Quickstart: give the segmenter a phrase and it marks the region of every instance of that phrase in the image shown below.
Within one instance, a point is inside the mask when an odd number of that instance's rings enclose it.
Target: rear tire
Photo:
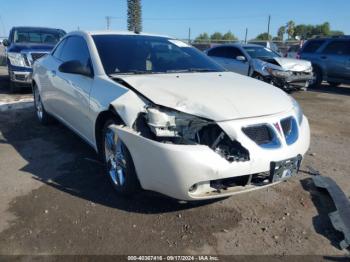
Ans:
[[[112,125],[118,125],[118,121],[114,118],[108,118],[105,123],[102,130],[100,139],[101,143],[100,147],[101,151],[100,153],[105,166],[105,172],[109,179],[116,193],[120,195],[126,196],[130,196],[138,192],[141,188],[137,176],[132,158],[130,153],[128,149],[124,143],[117,136],[117,135],[111,128]]]
[[[323,80],[323,77],[321,69],[317,66],[314,66],[313,69],[313,71],[315,79],[314,83],[310,86],[316,88],[320,87],[321,84]]]
[[[337,87],[341,85],[341,83],[337,82],[328,82],[330,86]]]
[[[53,122],[53,120],[52,116],[47,113],[42,102],[39,90],[35,84],[33,87],[34,105],[37,118],[39,122],[43,125],[47,125]]]

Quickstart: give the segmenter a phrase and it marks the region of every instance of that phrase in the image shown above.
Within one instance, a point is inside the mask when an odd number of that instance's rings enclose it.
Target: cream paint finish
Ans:
[[[260,81],[230,72],[212,73],[193,73],[141,75],[114,75],[120,80],[125,81],[131,88],[119,83],[105,74],[90,33],[74,32],[66,36],[76,35],[85,38],[89,48],[95,77],[78,76],[68,77],[63,74],[57,74],[59,63],[50,54],[35,63],[33,77],[39,89],[45,108],[89,143],[96,150],[95,124],[99,114],[112,108],[118,113],[126,126],[122,128],[115,126],[115,131],[127,146],[132,156],[140,182],[143,188],[160,192],[175,198],[190,200],[219,197],[215,195],[189,195],[188,190],[195,183],[217,179],[269,171],[271,161],[277,161],[305,154],[309,146],[310,132],[306,116],[299,128],[299,138],[291,147],[283,143],[281,147],[273,150],[260,148],[243,134],[241,130],[242,126],[254,124],[267,123],[272,125],[287,116],[296,115],[291,98],[279,89]],[[147,107],[153,103],[193,115],[216,121],[231,139],[236,139],[250,151],[251,161],[240,163],[230,163],[205,145],[177,145],[160,143],[144,138],[134,131],[132,127],[139,113],[145,112]],[[231,192],[226,195],[236,194],[238,192]]]

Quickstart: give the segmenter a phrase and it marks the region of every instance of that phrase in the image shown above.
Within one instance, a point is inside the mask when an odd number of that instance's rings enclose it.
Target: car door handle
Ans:
[[[319,58],[323,59],[327,59],[327,56],[322,56]]]

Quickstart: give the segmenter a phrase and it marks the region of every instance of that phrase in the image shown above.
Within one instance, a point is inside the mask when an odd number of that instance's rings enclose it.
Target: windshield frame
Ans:
[[[60,29],[42,28],[16,28],[13,30],[12,41],[15,44],[44,44],[55,45],[64,37],[66,33],[65,31]],[[26,34],[29,36],[26,38],[30,39],[29,34],[36,34],[40,37],[40,41],[18,41],[18,34]],[[58,40],[55,42],[44,42],[43,36],[45,35],[52,35]]]
[[[159,36],[123,34],[96,34],[91,36],[97,50],[97,54],[105,74],[110,76],[125,75],[137,75],[141,74],[145,75],[160,74],[199,73],[210,72],[214,72],[218,73],[227,71],[223,67],[212,60],[204,53],[190,45],[173,38]],[[143,69],[133,68],[129,65],[129,68],[123,69],[119,66],[125,67],[126,61],[123,55],[127,53],[124,45],[129,42],[133,45],[128,45],[128,49],[131,51],[127,61],[130,65],[133,61],[141,61],[141,67],[147,67],[147,62],[150,61],[150,69]],[[182,58],[186,57],[195,66],[190,66],[186,67],[184,63],[177,67],[176,53]],[[148,54],[147,58],[135,59],[138,55],[135,55],[138,46],[147,50]],[[162,64],[156,64],[152,57],[158,55],[169,56],[168,60],[164,59],[166,63]],[[122,53],[119,61],[115,60],[118,59],[117,53]],[[114,41],[120,45],[118,46],[110,44]],[[129,58],[134,54],[134,60]],[[112,54],[116,57],[111,58],[110,54]],[[168,45],[168,50],[163,47]],[[107,65],[113,63],[113,67]],[[116,68],[117,70],[111,70],[111,68]],[[155,47],[159,45],[158,49]]]
[[[273,50],[266,47],[257,45],[258,46],[243,46],[244,51],[253,59],[258,59],[265,58],[272,59],[277,57],[281,57],[281,55],[280,55]],[[251,55],[251,53],[246,49],[260,49],[264,50],[268,53],[269,52],[273,54],[275,56],[255,56],[255,57]]]

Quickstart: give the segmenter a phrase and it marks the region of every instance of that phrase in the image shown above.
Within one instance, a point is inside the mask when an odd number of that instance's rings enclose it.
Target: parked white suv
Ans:
[[[133,194],[140,188],[156,191],[175,198],[185,200],[195,200],[222,197],[265,187],[279,182],[296,174],[302,159],[309,146],[309,127],[308,122],[297,102],[279,89],[257,80],[226,71],[198,50],[180,41],[167,37],[142,34],[109,32],[76,32],[68,34],[50,54],[38,60],[34,66],[33,87],[37,117],[44,124],[48,123],[51,117],[55,117],[79,135],[99,153],[106,167],[106,174],[110,179],[116,191],[122,194]]]

